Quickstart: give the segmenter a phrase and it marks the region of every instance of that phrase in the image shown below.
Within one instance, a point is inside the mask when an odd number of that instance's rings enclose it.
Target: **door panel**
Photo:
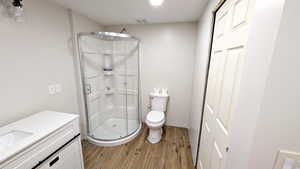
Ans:
[[[218,144],[215,142],[214,141],[213,149],[211,157],[210,162],[211,169],[221,169],[222,167],[223,162],[224,164],[224,159],[223,155],[220,150]]]
[[[230,137],[231,125],[231,121],[238,98],[237,97],[239,90],[240,77],[242,72],[245,46],[248,38],[248,31],[251,7],[249,5],[251,0],[227,0],[218,11],[216,14],[214,34],[212,47],[210,67],[208,81],[205,104],[199,155],[199,159],[202,169],[224,169],[226,161],[227,153],[230,149],[228,146]]]
[[[223,51],[217,51],[214,56],[213,59],[214,62],[213,62],[211,71],[210,71],[213,76],[211,76],[210,82],[211,82],[209,86],[207,91],[208,103],[207,103],[210,109],[211,109],[211,113],[214,114],[214,112],[218,111],[218,103],[220,99],[220,95],[222,82],[223,78],[222,80],[225,64],[226,58]]]
[[[248,5],[248,0],[239,0],[235,2],[233,6],[234,10],[233,17],[233,27],[236,27],[240,25],[241,24],[245,23],[247,21]]]
[[[211,129],[210,129],[208,124],[206,120],[205,122],[203,130],[203,133],[202,131],[204,141],[203,142],[202,141],[200,146],[204,148],[203,149],[202,158],[200,158],[200,163],[201,163],[203,168],[210,168],[210,165],[209,160],[212,149],[213,141],[211,135]]]
[[[226,67],[224,71],[224,79],[222,89],[222,94],[220,102],[220,106],[221,108],[219,112],[218,113],[218,117],[217,117],[225,129],[227,130],[229,120],[230,116],[232,110],[231,109],[234,88],[236,83],[239,67],[240,54],[242,49],[238,48],[228,51],[227,60],[226,64],[227,63]]]

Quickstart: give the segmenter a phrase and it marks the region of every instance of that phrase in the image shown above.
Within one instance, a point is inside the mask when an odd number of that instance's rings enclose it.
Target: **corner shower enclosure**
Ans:
[[[140,41],[132,36],[127,34],[107,32],[94,32],[90,33],[78,33],[78,47],[80,58],[81,79],[82,81],[87,123],[87,136],[89,141],[101,146],[111,146],[123,144],[133,139],[138,135],[141,128],[140,110],[139,106],[140,101],[139,84],[139,47]]]

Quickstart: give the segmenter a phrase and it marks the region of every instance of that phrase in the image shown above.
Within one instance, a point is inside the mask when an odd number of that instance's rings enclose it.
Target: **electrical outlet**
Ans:
[[[51,96],[52,95],[56,93],[56,89],[55,85],[49,85],[48,88],[48,92]]]

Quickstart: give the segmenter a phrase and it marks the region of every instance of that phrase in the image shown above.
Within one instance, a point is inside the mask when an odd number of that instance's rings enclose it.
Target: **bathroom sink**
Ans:
[[[0,135],[0,153],[5,151],[11,147],[15,145],[24,139],[32,135],[33,135],[33,133],[17,130],[12,130],[2,135]]]

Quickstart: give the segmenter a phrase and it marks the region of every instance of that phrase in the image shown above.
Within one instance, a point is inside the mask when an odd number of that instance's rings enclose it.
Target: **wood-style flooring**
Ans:
[[[192,162],[192,158],[190,144],[189,142],[187,129],[182,128],[170,127],[168,126],[164,127],[164,132],[163,137],[160,143],[156,144],[150,144],[146,139],[148,129],[144,126],[141,133],[137,138],[130,142],[126,144],[120,146],[112,147],[100,147],[92,144],[86,141],[83,141],[83,152],[85,165],[85,169],[194,169]]]

